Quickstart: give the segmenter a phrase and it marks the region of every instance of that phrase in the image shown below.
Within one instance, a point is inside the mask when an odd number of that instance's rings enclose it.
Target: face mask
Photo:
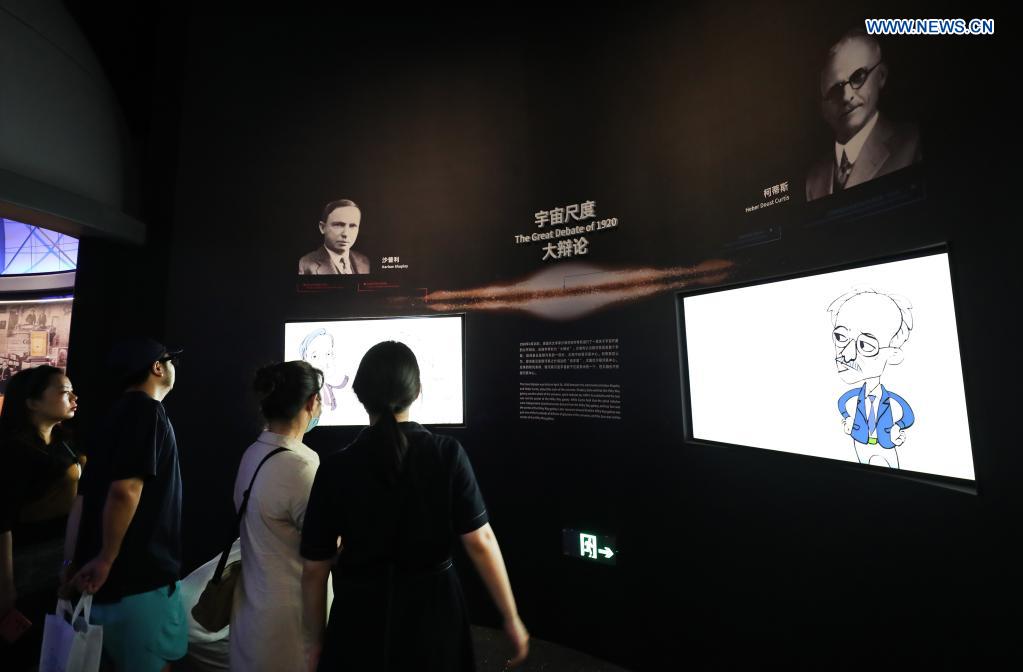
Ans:
[[[307,433],[313,429],[318,426],[320,418],[319,415],[315,417],[311,417],[308,423],[307,427],[305,431]]]

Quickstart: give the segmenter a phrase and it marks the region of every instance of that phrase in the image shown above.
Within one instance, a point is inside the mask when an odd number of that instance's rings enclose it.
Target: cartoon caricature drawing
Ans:
[[[837,402],[844,432],[852,437],[854,450],[860,463],[899,468],[897,448],[905,442],[908,428],[915,422],[914,412],[904,398],[884,387],[880,382],[887,367],[898,365],[904,360],[903,348],[913,327],[912,305],[905,298],[871,289],[853,289],[834,300],[828,308],[832,322],[832,338],[836,353],[837,372],[844,383],[860,385],[844,393]]]
[[[335,390],[340,390],[346,387],[349,381],[349,376],[338,370],[335,360],[334,337],[324,327],[312,331],[305,336],[301,342],[299,349],[301,359],[323,372],[324,376],[321,391],[321,401],[324,406],[332,411],[337,409],[337,401]]]

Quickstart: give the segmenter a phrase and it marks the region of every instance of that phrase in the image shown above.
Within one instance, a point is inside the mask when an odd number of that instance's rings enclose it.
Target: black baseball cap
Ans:
[[[182,349],[170,349],[152,338],[133,338],[120,341],[112,348],[108,361],[108,365],[117,376],[124,377],[131,376],[146,370],[159,359],[179,357],[182,353]]]

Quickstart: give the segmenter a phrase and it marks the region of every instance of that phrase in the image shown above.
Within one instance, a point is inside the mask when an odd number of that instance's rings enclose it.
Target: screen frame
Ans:
[[[461,339],[462,381],[462,423],[418,423],[425,427],[447,429],[468,429],[468,400],[467,343],[466,334],[467,312],[457,312],[455,313],[434,313],[418,315],[364,316],[313,318],[286,318],[283,322],[284,328],[281,332],[280,352],[285,356],[286,341],[284,337],[288,324],[317,323],[348,322],[360,322],[384,320],[447,318],[455,317],[459,318]],[[368,421],[362,425],[350,424],[324,425],[324,427],[343,430],[369,425]]]
[[[952,253],[948,241],[885,256],[862,259],[842,264],[821,266],[790,273],[764,276],[753,279],[684,291],[676,293],[676,331],[678,346],[684,444],[702,447],[726,448],[775,455],[782,459],[791,459],[830,465],[878,475],[936,485],[972,495],[980,495],[980,473],[978,468],[976,427],[970,416],[970,399],[967,393],[967,367],[963,357],[962,336]],[[689,297],[785,281],[899,261],[903,261],[946,253],[952,291],[952,308],[956,323],[959,357],[963,373],[962,377],[974,475],[973,480],[902,469],[895,470],[875,465],[855,463],[837,459],[781,451],[760,447],[702,439],[694,437],[685,318],[684,300]]]

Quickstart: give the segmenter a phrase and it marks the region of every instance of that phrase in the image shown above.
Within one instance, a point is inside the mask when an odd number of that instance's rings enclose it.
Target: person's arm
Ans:
[[[503,619],[505,632],[513,647],[513,655],[507,664],[516,665],[522,662],[528,654],[528,646],[529,636],[519,616],[503,559],[495,534],[490,524],[487,523],[474,531],[461,535],[461,540],[469,557],[475,566],[495,603]]]
[[[317,668],[325,636],[326,616],[327,584],[333,560],[304,560],[302,578],[302,597],[304,621],[306,631],[310,633],[312,638],[311,647],[307,654],[307,664],[309,672],[314,672]]]
[[[102,515],[102,547],[100,553],[79,570],[72,581],[85,593],[96,593],[105,583],[112,565],[119,553],[123,539],[136,511],[143,488],[143,481],[139,478],[129,478],[111,482]]]
[[[0,617],[5,616],[15,605],[17,596],[14,579],[13,560],[13,530],[17,524],[26,493],[28,480],[25,476],[33,467],[24,460],[25,452],[17,446],[9,445],[6,437],[1,447],[4,454],[3,464],[0,468]]]
[[[915,423],[915,416],[909,404],[900,396],[893,393],[889,393],[892,398],[896,401],[902,410],[902,414],[899,420],[894,423],[904,430],[907,429]]]
[[[858,395],[860,389],[853,389],[843,394],[838,401],[838,409],[843,418],[844,419],[850,417],[850,413],[847,407],[849,400]]]
[[[25,479],[12,477],[17,473],[21,474],[22,464],[7,463],[2,466],[6,473],[0,474],[0,535],[0,618],[4,617],[15,605],[17,595],[15,587],[13,569],[13,529],[17,521],[18,503],[21,499]]]
[[[64,542],[63,561],[60,573],[60,582],[62,587],[68,583],[71,577],[70,571],[76,552],[78,536],[83,504],[83,496],[78,494],[73,502],[68,517]]]
[[[16,594],[13,573],[13,533],[9,530],[0,534],[0,617],[4,616],[15,606]]]
[[[310,647],[307,653],[307,667],[310,672],[316,671],[324,641],[327,605],[327,581],[339,547],[335,513],[338,509],[335,499],[337,488],[330,461],[325,464],[321,463],[315,474],[304,512],[301,516],[302,531],[300,553],[303,559],[302,589],[304,626],[311,638]]]

